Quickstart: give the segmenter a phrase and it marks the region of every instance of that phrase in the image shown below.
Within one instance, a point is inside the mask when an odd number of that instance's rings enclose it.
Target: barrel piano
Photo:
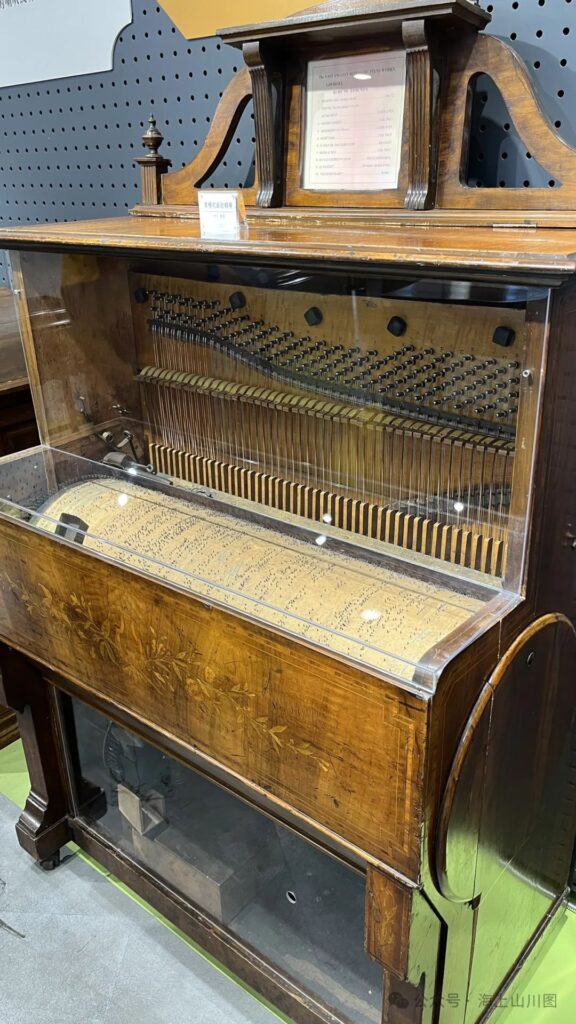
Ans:
[[[172,172],[153,118],[143,138],[142,201],[126,219],[2,229],[0,244],[9,250],[41,445],[0,459],[0,700],[17,713],[31,778],[31,794],[16,829],[21,846],[47,870],[58,866],[62,846],[73,839],[292,1019],[300,1022],[480,1024],[518,987],[520,967],[538,956],[564,919],[576,825],[574,769],[575,462],[576,156],[542,114],[525,67],[505,44],[482,33],[490,16],[474,3],[325,4],[283,21],[222,32],[246,63],[224,92],[203,149],[188,166]],[[397,184],[381,188],[310,187],[307,152],[315,137],[309,68],[327,61],[349,75],[365,56],[372,67],[403,68]],[[471,188],[466,183],[472,87],[481,72],[493,78],[526,145],[556,183],[555,188]],[[202,237],[197,193],[209,180],[251,99],[256,132],[254,181],[242,191],[248,218],[233,238]]]

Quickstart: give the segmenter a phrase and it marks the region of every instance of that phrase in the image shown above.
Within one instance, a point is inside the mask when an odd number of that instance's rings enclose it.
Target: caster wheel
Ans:
[[[47,871],[51,871],[58,867],[60,863],[60,852],[58,851],[50,857],[43,860],[39,861],[39,865],[42,870]]]

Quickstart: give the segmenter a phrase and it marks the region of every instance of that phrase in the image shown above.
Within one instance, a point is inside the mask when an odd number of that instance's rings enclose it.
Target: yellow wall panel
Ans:
[[[185,0],[157,0],[186,38],[194,38],[212,35],[219,29],[245,24],[270,21],[286,17],[314,4],[305,0],[249,0],[241,6],[233,0],[213,0],[205,6]]]

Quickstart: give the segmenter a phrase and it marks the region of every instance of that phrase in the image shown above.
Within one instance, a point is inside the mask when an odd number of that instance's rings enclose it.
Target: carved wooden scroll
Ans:
[[[260,43],[256,42],[244,43],[243,50],[244,59],[250,73],[254,108],[256,146],[256,164],[259,182],[256,199],[257,205],[263,207],[271,206],[275,197],[277,180],[276,165],[278,147],[277,143],[271,77],[262,55]]]
[[[494,37],[478,36],[471,50],[455,48],[450,60],[446,98],[444,102],[441,133],[437,205],[443,209],[538,210],[576,210],[576,150],[561,139],[543,111],[524,63],[510,47]],[[499,89],[509,112],[510,118],[531,156],[550,172],[550,179],[556,181],[555,187],[489,188],[468,187],[465,180],[470,126],[469,88],[479,74],[487,74]]]
[[[194,160],[180,170],[164,175],[162,185],[163,204],[196,205],[196,193],[198,189],[220,163],[228,148],[241,117],[253,94],[253,87],[249,70],[246,68],[239,71],[231,81],[222,96],[203,147]],[[256,168],[256,181],[254,186],[243,190],[245,202],[249,205],[255,205],[259,188],[259,178],[260,170],[257,161]]]
[[[407,56],[407,83],[406,104],[410,133],[408,141],[408,186],[404,205],[409,209],[420,210],[432,205],[433,200],[432,188],[435,175],[434,159],[436,155],[436,127],[434,115],[433,80],[432,62],[426,35],[426,22],[422,19],[402,23],[402,34]]]

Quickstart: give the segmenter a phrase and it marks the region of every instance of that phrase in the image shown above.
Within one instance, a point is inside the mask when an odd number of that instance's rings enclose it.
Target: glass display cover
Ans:
[[[11,289],[0,287],[0,392],[27,384],[27,377],[24,353],[20,336],[18,319],[13,296]]]
[[[190,260],[160,264],[110,257],[24,253],[14,266],[44,448],[39,455],[0,467],[0,498],[33,528],[82,544],[84,551],[105,556],[374,671],[431,689],[448,657],[522,597],[530,488],[546,336],[547,292],[529,288],[395,278],[381,273],[304,271],[295,266],[231,265]]]
[[[76,700],[71,703],[82,785],[90,784],[93,798],[86,821],[117,848],[142,865],[222,925],[341,1018],[354,1024],[380,1024],[382,1012],[383,970],[364,953],[365,876],[334,859],[189,768],[183,766]]]
[[[0,459],[0,512],[26,522],[31,528],[79,545],[82,549],[179,587],[201,599],[247,616],[381,673],[409,681],[418,673],[419,685],[426,685],[429,672],[427,658],[447,635],[476,617],[482,620],[490,601],[500,595],[497,589],[400,559],[376,546],[359,550],[345,532],[324,524],[321,532],[303,518],[256,507],[249,501],[227,498],[198,486],[170,481],[136,468],[117,469],[57,450],[40,447],[8,461]],[[438,666],[433,664],[430,686]]]

